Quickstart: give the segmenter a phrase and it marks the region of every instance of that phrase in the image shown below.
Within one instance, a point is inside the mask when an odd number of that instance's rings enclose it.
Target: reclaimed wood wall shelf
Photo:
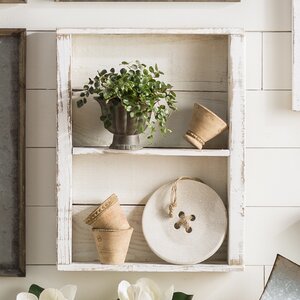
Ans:
[[[58,257],[58,269],[68,271],[106,271],[177,272],[230,271],[243,269],[244,172],[244,37],[242,29],[210,28],[180,29],[62,29],[57,31],[58,87],[57,120],[57,175],[58,231],[57,247]],[[158,134],[150,146],[143,140],[145,148],[139,151],[129,152],[108,149],[111,139],[111,134],[105,130],[99,120],[100,108],[95,100],[79,110],[75,105],[80,89],[88,77],[92,77],[98,69],[117,67],[122,60],[132,61],[137,59],[150,65],[157,63],[165,73],[165,79],[173,85],[177,95],[179,109],[170,117],[169,126],[172,130],[172,134],[163,137]],[[186,266],[171,265],[164,262],[151,251],[144,238],[141,226],[142,213],[148,196],[158,187],[183,175],[201,178],[206,183],[218,192],[228,210],[229,225],[227,237],[218,252],[205,262],[196,265]],[[90,229],[83,221],[96,205],[103,201],[113,193],[117,193],[134,232],[125,265],[113,266],[103,265],[97,261],[97,254]],[[184,140],[183,136],[187,128],[194,102],[198,102],[210,108],[228,122],[229,130],[208,143],[203,150],[194,149]]]

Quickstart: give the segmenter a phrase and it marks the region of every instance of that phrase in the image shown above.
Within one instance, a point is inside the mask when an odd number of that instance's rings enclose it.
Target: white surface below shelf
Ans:
[[[110,149],[106,147],[73,147],[73,155],[97,154],[119,154],[138,155],[142,155],[165,156],[183,156],[198,157],[202,156],[213,157],[230,157],[230,151],[227,149],[205,149],[201,150],[197,149],[191,149],[169,148],[144,148],[140,150],[133,151],[127,150],[120,150]]]
[[[158,264],[144,263],[125,263],[121,265],[104,265],[96,262],[90,263],[75,263],[77,262],[66,265],[57,265],[58,270],[63,271],[102,271],[125,272],[220,272],[241,271],[245,270],[243,265],[214,264],[206,264],[184,265]]]

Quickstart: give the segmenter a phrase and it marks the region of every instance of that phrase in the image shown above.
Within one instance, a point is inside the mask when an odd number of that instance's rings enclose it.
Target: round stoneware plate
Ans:
[[[219,248],[224,240],[227,229],[227,212],[222,200],[214,190],[205,184],[194,180],[182,180],[177,183],[177,207],[175,208],[173,218],[168,215],[171,198],[171,191],[172,183],[163,186],[156,190],[149,199],[145,207],[142,220],[143,232],[148,245],[155,254],[167,262],[174,264],[194,264],[199,263],[207,259],[215,253]],[[186,227],[181,222],[185,217],[188,223]],[[192,228],[188,232],[185,228]]]

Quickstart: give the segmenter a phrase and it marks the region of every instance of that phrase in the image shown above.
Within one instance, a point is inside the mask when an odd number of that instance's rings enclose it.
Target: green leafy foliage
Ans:
[[[173,295],[173,299],[171,300],[192,300],[193,298],[193,296],[191,295],[187,295],[181,292],[175,292]]]
[[[40,295],[44,290],[45,289],[35,284],[32,284],[29,289],[29,293],[33,294],[39,298]]]
[[[164,74],[157,65],[148,67],[138,61],[131,63],[123,61],[119,73],[113,67],[110,71],[104,70],[98,71],[96,76],[93,79],[89,78],[88,84],[84,85],[83,90],[80,95],[80,99],[76,102],[79,108],[86,104],[90,95],[98,102],[104,101],[106,102],[119,100],[129,114],[131,118],[143,119],[151,130],[148,138],[152,138],[155,131],[155,124],[158,123],[161,133],[166,133],[171,132],[166,125],[167,120],[172,110],[176,110],[176,95],[171,85],[159,80],[160,76]],[[111,124],[110,115],[100,118],[106,128]],[[151,114],[153,118],[149,118]]]

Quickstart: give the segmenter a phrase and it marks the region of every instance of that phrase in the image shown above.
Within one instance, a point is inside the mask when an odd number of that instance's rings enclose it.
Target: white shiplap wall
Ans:
[[[174,283],[177,289],[195,294],[195,300],[258,300],[277,251],[300,263],[300,186],[299,182],[300,158],[300,113],[291,112],[291,9],[290,0],[244,0],[240,3],[150,3],[56,3],[49,0],[29,0],[27,5],[0,5],[0,27],[28,27],[27,63],[27,198],[27,278],[0,278],[0,300],[14,300],[17,292],[28,289],[29,285],[33,282],[46,286],[58,287],[66,283],[75,283],[79,286],[78,300],[114,300],[116,296],[116,288],[119,281],[125,279],[133,281],[145,274],[111,273],[81,273],[59,272],[55,268],[56,256],[55,244],[56,234],[55,186],[55,138],[56,66],[55,29],[65,27],[195,27],[224,26],[245,27],[247,43],[247,160],[246,183],[247,190],[246,231],[246,271],[241,273],[217,274],[146,274],[164,286]]]

